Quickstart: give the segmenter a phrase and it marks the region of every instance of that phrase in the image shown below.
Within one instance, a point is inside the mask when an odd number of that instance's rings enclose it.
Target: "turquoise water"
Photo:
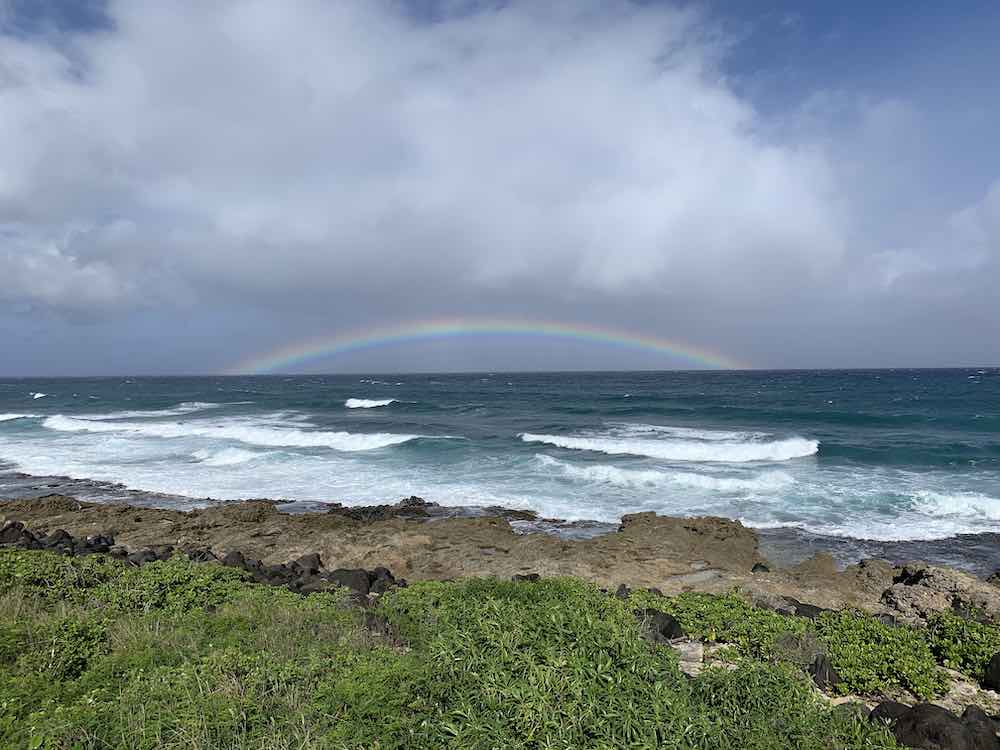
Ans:
[[[923,541],[1000,531],[1000,369],[956,370],[486,374],[443,375],[51,379],[0,380],[0,494],[24,486],[24,475],[75,477],[77,494],[103,498],[128,489],[161,505],[191,505],[195,499],[260,497],[353,504],[393,501],[413,494],[449,506],[499,505],[536,510],[545,517],[614,523],[625,513],[648,510],[675,515],[710,514],[734,518],[757,528],[795,530],[813,538],[887,541]]]

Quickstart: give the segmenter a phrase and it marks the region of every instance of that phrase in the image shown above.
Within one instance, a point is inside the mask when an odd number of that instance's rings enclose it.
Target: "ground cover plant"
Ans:
[[[892,748],[897,746],[886,731],[829,706],[794,665],[770,662],[769,652],[785,627],[802,628],[802,620],[753,610],[735,597],[674,597],[648,601],[675,610],[688,629],[724,640],[728,635],[742,655],[731,669],[709,669],[694,679],[681,675],[672,649],[644,641],[634,611],[638,602],[609,596],[581,580],[557,579],[517,583],[487,580],[416,584],[384,595],[376,611],[391,624],[391,638],[365,629],[365,614],[338,592],[303,595],[255,584],[233,569],[176,559],[132,568],[103,557],[68,558],[42,551],[0,551],[0,748],[254,749],[383,748]],[[823,633],[845,660],[854,631],[833,619]],[[854,677],[875,682],[913,669],[901,663],[886,672]]]

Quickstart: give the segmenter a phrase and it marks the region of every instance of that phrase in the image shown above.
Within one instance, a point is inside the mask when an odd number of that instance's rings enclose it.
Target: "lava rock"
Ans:
[[[983,686],[991,690],[1000,691],[1000,651],[992,656],[985,670],[982,682]]]
[[[996,722],[980,708],[974,705],[968,705],[963,713],[961,719],[968,727],[978,734],[985,736],[990,735],[995,737],[998,727]],[[995,745],[1000,748],[1000,741]]]
[[[776,610],[779,614],[791,615],[808,619],[815,619],[828,610],[811,604],[801,602],[791,597],[784,597],[785,606]]]
[[[751,573],[765,573],[770,572],[769,566],[763,563],[758,562],[753,565],[751,569]]]
[[[309,553],[301,556],[291,563],[290,566],[302,575],[315,575],[323,568],[323,564],[319,554],[315,553]]]
[[[156,561],[166,561],[172,556],[174,549],[172,545],[156,545],[150,548],[156,556]]]
[[[619,585],[619,586],[615,592],[614,596],[619,599],[628,599],[631,593],[630,588],[623,583]]]
[[[338,569],[331,572],[328,576],[328,580],[353,591],[361,595],[367,595],[370,590],[370,586],[368,573],[363,569]]]
[[[685,633],[680,623],[672,615],[650,608],[635,611],[636,618],[644,625],[643,637],[655,643],[666,643],[673,639],[683,637]]]
[[[113,536],[107,535],[93,535],[86,538],[84,551],[94,553],[107,553],[115,543]]]
[[[908,711],[910,707],[896,701],[888,700],[881,703],[876,706],[869,715],[869,719],[874,722],[885,723],[893,722]]]
[[[921,703],[914,706],[896,720],[892,726],[892,732],[900,744],[923,750],[994,750],[997,745],[996,736],[983,728],[969,725],[942,707],[926,703]]]
[[[236,550],[232,550],[227,553],[221,560],[222,565],[229,567],[242,568],[246,568],[246,561],[242,553]]]
[[[219,560],[211,550],[207,548],[189,547],[183,551],[191,562],[210,562]]]
[[[819,654],[807,669],[816,685],[822,689],[832,689],[843,681],[826,654]]]
[[[371,571],[369,575],[371,583],[373,583],[378,580],[382,580],[383,579],[395,583],[395,578],[389,569],[383,566],[378,566]]]
[[[155,562],[159,559],[156,552],[152,549],[145,549],[128,554],[126,559],[129,564],[138,567],[147,563]]]
[[[512,576],[511,580],[514,582],[536,582],[540,580],[541,576],[537,573],[528,573],[526,574],[516,574]]]
[[[58,529],[40,540],[44,547],[49,548],[63,547],[73,544],[74,538],[66,531],[62,529]]]
[[[6,521],[0,529],[0,544],[16,544],[20,542],[25,531],[24,526],[21,522],[15,521]]]

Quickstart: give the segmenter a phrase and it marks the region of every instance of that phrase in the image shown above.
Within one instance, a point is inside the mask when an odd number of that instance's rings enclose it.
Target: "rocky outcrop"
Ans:
[[[981,712],[966,712],[961,718],[939,706],[927,703],[922,703],[909,708],[890,722],[891,730],[899,743],[912,748],[924,750],[995,750],[1000,746],[991,721]]]
[[[981,617],[992,622],[1000,622],[1000,589],[969,574],[952,569],[917,562],[908,564],[896,569],[892,585],[883,592],[881,599],[886,608],[897,613],[901,621],[920,624],[935,612],[950,609],[972,616]]]

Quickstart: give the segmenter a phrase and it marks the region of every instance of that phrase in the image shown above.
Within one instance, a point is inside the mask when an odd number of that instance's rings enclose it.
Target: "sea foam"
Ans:
[[[45,418],[43,426],[48,429],[63,432],[125,433],[164,438],[179,438],[196,437],[229,440],[255,445],[281,447],[326,447],[341,451],[358,451],[378,449],[401,444],[422,437],[418,435],[382,433],[351,433],[343,431],[317,431],[271,426],[256,420],[228,420],[217,422],[196,421],[184,422],[117,422],[95,421],[59,415]]]
[[[611,455],[635,455],[680,462],[714,462],[737,463],[760,461],[778,462],[816,454],[819,447],[819,441],[798,437],[771,439],[759,434],[737,433],[724,433],[725,438],[713,433],[710,437],[690,434],[686,439],[675,432],[678,428],[668,428],[675,431],[661,438],[653,435],[634,437],[612,431],[602,434],[574,436],[522,433],[520,437],[524,442],[548,444],[565,449],[599,452]]]
[[[22,419],[28,419],[37,418],[39,415],[30,414],[8,413],[0,414],[0,422],[11,421]]]

